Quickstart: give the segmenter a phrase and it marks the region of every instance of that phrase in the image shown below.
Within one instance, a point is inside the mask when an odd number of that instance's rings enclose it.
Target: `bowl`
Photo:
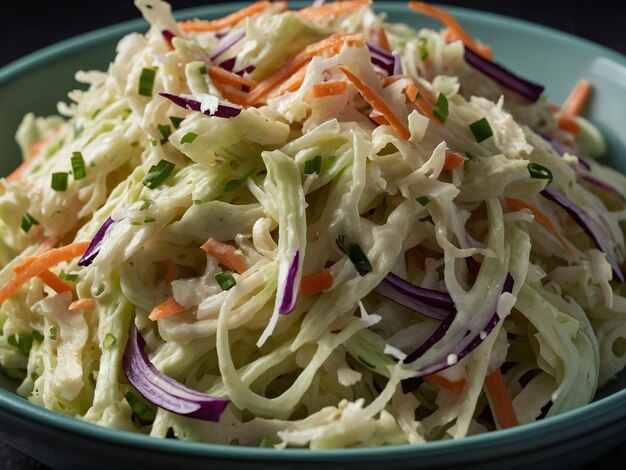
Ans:
[[[467,468],[497,469],[522,467],[545,468],[580,468],[626,439],[626,372],[598,392],[593,403],[550,419],[496,432],[417,446],[404,445],[373,448],[317,451],[298,449],[277,450],[238,447],[165,439],[160,440],[137,434],[100,427],[38,407],[14,394],[17,383],[0,374],[0,439],[54,468],[163,468],[182,467],[191,469],[212,467],[245,469],[277,467],[316,468],[323,465],[329,468],[357,467],[362,468]],[[626,107],[626,57],[603,47],[558,31],[505,17],[459,8],[448,8],[471,33],[493,47],[495,58],[524,77],[544,84],[550,100],[561,103],[579,78],[586,77],[594,86],[595,92],[586,113],[605,135],[608,145],[607,164],[626,172],[626,135],[623,118]],[[126,33],[146,30],[146,22],[136,20],[101,29],[51,46],[17,61],[0,70],[0,101],[3,105],[0,117],[0,174],[8,174],[19,162],[19,152],[14,140],[14,133],[23,115],[30,111],[43,115],[55,113],[57,101],[65,99],[67,92],[75,87],[74,72],[80,69],[104,69],[113,57],[116,43]],[[375,6],[388,12],[390,21],[402,21],[417,27],[440,27],[437,23],[407,9],[403,2],[381,2]],[[177,15],[178,19],[219,17],[245,5],[234,3],[184,10]],[[32,101],[33,90],[40,90],[45,76],[45,89]],[[305,3],[292,2],[297,8]]]

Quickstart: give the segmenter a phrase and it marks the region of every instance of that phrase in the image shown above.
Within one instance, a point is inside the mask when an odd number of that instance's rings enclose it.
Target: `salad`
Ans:
[[[560,107],[547,99],[542,86],[509,71],[485,44],[470,36],[449,13],[422,2],[409,2],[408,8],[441,21],[441,31],[388,23],[366,0],[319,2],[300,10],[290,10],[286,2],[261,0],[218,20],[175,21],[168,4],[159,0],[135,0],[150,29],[123,37],[108,71],[81,71],[75,78],[86,87],[72,91],[56,117],[25,116],[16,136],[25,162],[0,182],[0,364],[6,374],[22,380],[17,392],[35,404],[90,422],[154,436],[247,446],[331,448],[425,443],[517,426],[583,406],[626,365],[626,296],[623,273],[625,198],[617,188],[626,187],[626,178],[592,159],[606,152],[602,135],[582,114],[593,87],[583,78]]]

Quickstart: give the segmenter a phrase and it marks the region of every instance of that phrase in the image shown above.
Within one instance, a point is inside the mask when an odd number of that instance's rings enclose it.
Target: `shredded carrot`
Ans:
[[[501,371],[498,367],[491,373],[486,376],[485,383],[490,400],[489,403],[492,408],[492,412],[496,421],[500,428],[508,428],[516,426],[519,424],[513,405],[511,397],[503,378]]]
[[[587,102],[592,90],[591,86],[587,80],[581,79],[573,89],[563,104],[557,119],[557,124],[560,129],[576,135],[581,131],[580,125],[576,121],[576,117],[581,115],[583,109]]]
[[[213,66],[209,68],[208,73],[212,80],[221,82],[227,84],[241,87],[246,86],[252,89],[257,85],[257,82],[253,80],[245,78],[235,73],[226,70],[220,67]]]
[[[561,114],[557,121],[558,128],[562,130],[570,133],[574,135],[579,134],[581,130],[580,126],[576,120],[575,116],[569,116]]]
[[[171,315],[177,314],[185,310],[185,307],[181,305],[172,298],[160,304],[155,307],[154,308],[149,315],[149,319],[155,321],[167,317]]]
[[[568,253],[572,254],[573,250],[568,241],[562,237],[550,220],[543,212],[536,207],[520,199],[507,197],[506,200],[511,210],[516,211],[526,209],[530,210],[534,217],[534,220],[546,228],[552,235],[556,237]]]
[[[552,102],[548,102],[546,106],[549,112],[550,111],[552,113],[556,113],[560,111],[561,108],[556,104]]]
[[[246,104],[248,94],[232,86],[218,81],[214,81],[214,85],[220,92],[224,98],[236,104],[243,106]]]
[[[302,277],[300,287],[300,295],[306,296],[316,294],[329,289],[333,283],[333,276],[330,269],[324,269],[320,271],[307,276]]]
[[[39,255],[48,251],[54,248],[59,243],[60,239],[60,237],[56,236],[52,236],[47,238],[46,238],[35,253],[35,255]]]
[[[381,96],[358,77],[344,67],[339,64],[338,68],[353,84],[357,89],[361,95],[373,108],[384,116],[399,136],[407,141],[410,137],[410,133],[408,129],[392,111]]]
[[[457,381],[452,381],[443,376],[436,373],[429,375],[423,377],[424,380],[437,385],[448,390],[458,394],[462,393],[462,392],[465,387],[466,383],[465,378]]]
[[[455,152],[449,152],[445,155],[445,159],[443,167],[443,171],[448,171],[453,170],[459,168],[463,166],[465,162],[465,158],[459,154]]]
[[[178,266],[176,263],[170,260],[164,261],[165,267],[164,282],[167,284],[171,284],[171,282],[177,279],[179,271]]]
[[[299,89],[302,85],[305,79],[308,63],[305,63],[292,76],[283,83],[277,91],[275,95],[280,96],[289,92],[293,92]]]
[[[436,122],[438,121],[434,115],[433,108],[428,99],[429,93],[419,85],[412,81],[405,87],[403,91],[408,100],[414,104],[422,114],[431,120]]]
[[[326,51],[332,54],[337,53],[344,44],[351,44],[353,45],[362,43],[361,35],[357,34],[335,34],[316,43],[311,44],[302,51],[288,60],[276,71],[271,75],[259,83],[249,94],[247,100],[247,104],[251,105],[255,103],[285,82],[304,65],[308,63],[314,56]]]
[[[248,262],[244,255],[237,249],[230,245],[211,237],[207,241],[204,245],[201,246],[201,249],[218,260],[221,264],[240,274],[246,271],[249,267]]]
[[[375,123],[379,125],[389,125],[389,121],[381,114],[375,111],[373,111],[369,116],[370,119]]]
[[[274,3],[265,0],[261,0],[250,5],[222,18],[214,20],[193,20],[178,22],[179,29],[184,32],[197,32],[216,31],[236,24],[248,17],[262,12],[273,5],[278,5],[277,11],[280,12],[287,10],[287,1],[281,1]]]
[[[484,57],[490,59],[492,58],[492,52],[491,47],[480,43],[476,43],[474,48],[475,52]],[[453,30],[449,29],[445,29],[442,33],[442,38],[447,42],[452,42],[457,40],[461,40],[463,42],[461,38],[457,32]]]
[[[487,59],[492,59],[491,49],[480,45],[467,33],[453,16],[446,11],[425,3],[416,1],[410,1],[408,4],[409,8],[436,19],[444,23],[451,32],[454,35],[464,43],[468,47],[472,49]]]
[[[88,298],[84,298],[73,302],[69,305],[68,310],[72,312],[91,309],[95,307],[96,303],[94,299]]]
[[[319,83],[313,85],[313,97],[318,98],[330,96],[334,96],[343,94],[347,88],[346,82],[342,80],[342,81],[329,82]]]
[[[39,275],[53,266],[61,262],[70,260],[85,253],[89,245],[86,241],[72,244],[59,248],[53,249],[39,255],[26,257],[20,264],[13,267],[14,275],[12,279],[0,289],[0,305],[18,291],[21,286],[34,277]]]
[[[321,19],[331,19],[340,15],[346,14],[366,5],[371,4],[371,0],[345,0],[343,1],[337,1],[317,6],[312,6],[302,9],[297,12],[298,16],[305,18],[310,21],[313,21]]]
[[[64,281],[57,275],[49,270],[45,270],[40,274],[38,276],[43,282],[51,288],[57,293],[68,292],[73,292],[74,288]]]
[[[381,26],[378,30],[377,35],[378,42],[378,46],[385,50],[389,52],[391,52],[391,48],[384,27]]]
[[[10,174],[5,179],[9,182],[15,182],[21,179],[24,173],[29,169],[45,147],[54,139],[59,132],[61,128],[54,128],[44,135],[42,138],[30,145],[27,151],[26,160],[21,164]]]

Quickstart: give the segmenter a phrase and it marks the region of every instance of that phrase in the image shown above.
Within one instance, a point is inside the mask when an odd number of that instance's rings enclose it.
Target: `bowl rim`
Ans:
[[[172,439],[161,439],[142,434],[101,426],[46,409],[0,387],[0,409],[42,426],[92,440],[114,444],[120,447],[135,448],[177,455],[251,461],[261,458],[265,460],[321,462],[328,461],[385,460],[389,461],[411,457],[433,457],[443,453],[468,455],[468,451],[489,450],[489,457],[499,454],[512,455],[511,446],[517,447],[520,442],[534,442],[531,438],[540,433],[546,438],[541,445],[535,443],[531,450],[569,440],[622,420],[626,415],[626,388],[584,406],[550,418],[509,429],[469,436],[456,440],[433,441],[418,445],[407,444],[365,448],[335,449],[313,452],[308,449],[285,449],[280,452],[270,449]],[[0,68],[0,88],[33,68],[62,59],[76,51],[119,38],[131,32],[145,30],[148,24],[142,19],[135,19],[97,29],[56,43],[22,57]],[[550,27],[493,13],[447,5],[443,6],[463,22],[467,20],[474,22],[496,21],[506,27],[528,35],[537,35],[603,56],[626,67],[626,56],[605,46]],[[196,17],[218,17],[248,4],[240,1],[184,9],[173,13],[178,20]],[[394,0],[377,3],[374,7],[378,10],[406,12],[406,3]],[[303,6],[311,2],[297,0],[290,3],[296,6]],[[518,453],[527,453],[530,448],[519,447]]]

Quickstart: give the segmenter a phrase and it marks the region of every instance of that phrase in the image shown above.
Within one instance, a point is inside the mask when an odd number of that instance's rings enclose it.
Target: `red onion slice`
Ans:
[[[464,56],[467,63],[480,71],[501,85],[523,96],[532,102],[536,102],[544,91],[544,86],[531,82],[516,75],[507,69],[498,64],[487,59],[478,54],[470,48],[466,46],[464,48]]]
[[[215,49],[209,57],[211,61],[213,61],[243,39],[245,36],[245,31],[241,31],[225,36],[218,44]]]
[[[172,41],[175,36],[175,34],[170,31],[166,29],[162,30],[162,35],[167,44],[170,49],[173,49],[173,46]]]
[[[102,226],[98,230],[96,234],[91,241],[86,251],[78,262],[78,265],[84,267],[91,265],[99,253],[102,245],[108,235],[115,225],[116,222],[110,217],[108,217]]]
[[[168,93],[161,92],[159,94],[163,97],[168,99],[180,107],[190,110],[201,112],[201,104],[199,101],[189,98]],[[217,106],[217,110],[213,114],[208,110],[204,111],[203,114],[222,118],[232,118],[238,116],[241,112],[243,108],[221,103]]]
[[[394,59],[393,70],[393,75],[403,75],[403,68],[401,60],[401,56],[398,52],[394,51],[392,54]]]
[[[129,381],[146,400],[159,407],[176,414],[207,421],[218,422],[230,400],[211,396],[188,388],[171,378],[166,376],[160,372],[151,364],[145,351],[145,340],[134,325],[130,332],[123,359],[123,367]]]
[[[219,66],[220,67],[230,72],[232,72],[233,69],[236,62],[236,56],[232,58],[228,59],[220,63]]]
[[[609,193],[613,198],[616,203],[626,203],[626,199],[622,193],[614,187],[606,182],[601,180],[590,174],[584,174],[579,177],[583,180]]]
[[[368,43],[367,45],[370,52],[371,58],[371,62],[376,65],[380,67],[384,70],[390,75],[392,75],[394,71],[395,60],[392,54],[381,48],[373,44]]]
[[[297,301],[297,289],[296,282],[300,269],[300,252],[298,249],[295,253],[293,260],[288,271],[281,305],[279,308],[279,314],[284,315],[289,314],[295,308]]]

